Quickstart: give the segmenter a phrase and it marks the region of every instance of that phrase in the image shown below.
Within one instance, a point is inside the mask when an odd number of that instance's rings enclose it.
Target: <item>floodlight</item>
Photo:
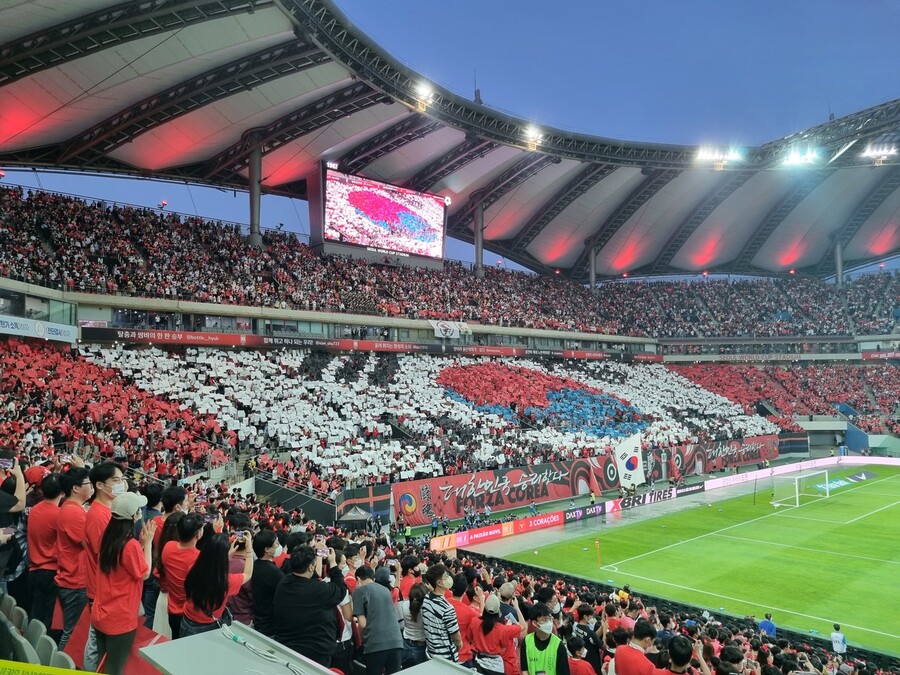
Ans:
[[[707,147],[702,147],[697,150],[696,161],[726,162],[731,161],[739,161],[743,158],[740,150],[736,148],[731,148],[727,149]]]
[[[886,159],[892,156],[897,155],[898,151],[896,146],[884,144],[869,144],[860,157],[876,159]]]
[[[532,125],[525,128],[524,132],[527,140],[532,141],[537,141],[541,140],[541,135],[540,131],[536,127]]]
[[[430,102],[434,95],[433,87],[428,82],[419,82],[415,88],[415,94],[418,99]]]
[[[786,165],[792,166],[815,163],[818,159],[818,154],[815,148],[808,148],[805,150],[794,148],[789,151],[784,161],[785,166]]]

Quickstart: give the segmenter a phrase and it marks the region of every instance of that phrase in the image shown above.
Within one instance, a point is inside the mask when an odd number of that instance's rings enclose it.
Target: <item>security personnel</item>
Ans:
[[[523,671],[531,675],[570,675],[568,657],[564,643],[558,636],[553,634],[554,624],[549,607],[542,603],[536,603],[532,608],[531,615],[536,631],[529,634],[521,641],[520,656],[520,661]]]

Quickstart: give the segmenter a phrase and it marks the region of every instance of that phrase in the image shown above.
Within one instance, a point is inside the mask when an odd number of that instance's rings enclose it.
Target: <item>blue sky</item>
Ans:
[[[591,0],[550,3],[527,0],[459,0],[449,3],[402,0],[337,0],[341,11],[392,55],[432,81],[463,96],[473,97],[475,74],[485,104],[544,125],[626,140],[696,144],[756,145],[826,121],[830,111],[839,116],[900,96],[900,42],[895,35],[900,22],[900,2],[885,0]],[[164,198],[173,211],[247,222],[247,194],[145,181],[6,171],[8,182],[154,207]],[[287,229],[308,233],[307,204],[268,196],[261,211],[264,227],[285,223]],[[448,240],[447,257],[472,260],[472,246]]]

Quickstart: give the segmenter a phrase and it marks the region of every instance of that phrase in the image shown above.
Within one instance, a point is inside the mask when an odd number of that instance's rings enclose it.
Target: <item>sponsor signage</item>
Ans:
[[[565,524],[565,511],[555,511],[534,516],[446,535],[442,535],[431,539],[430,548],[436,551],[441,551],[463,547],[497,539]]]
[[[676,488],[676,497],[680,497],[705,491],[705,483],[696,483],[698,484],[684,486]]]
[[[675,498],[676,494],[675,488],[669,488],[661,490],[651,490],[646,493],[623,497],[606,502],[605,509],[607,513],[611,513],[668,500]]]
[[[614,357],[611,353],[594,351],[539,349],[482,345],[449,345],[367,340],[264,336],[243,334],[199,332],[195,331],[141,330],[111,328],[101,325],[106,322],[83,322],[82,339],[100,342],[119,342],[139,344],[182,344],[260,348],[280,348],[285,347],[310,348],[331,351],[370,351],[381,352],[447,354],[471,356],[538,357],[550,357],[592,360],[606,360]],[[461,334],[471,332],[467,325],[462,323],[432,321],[436,336],[458,338]]]
[[[889,351],[863,351],[862,356],[863,360],[900,360],[900,350],[893,350]]]
[[[472,507],[481,512],[486,505],[496,510],[569,498],[592,491],[596,494],[619,486],[619,472],[613,455],[602,456],[519,467],[506,467],[467,474],[444,476],[391,484],[394,502],[406,521],[415,526],[429,524],[433,515],[456,520],[463,517],[465,507]],[[642,452],[648,467],[646,478],[651,481],[662,480],[663,466],[667,467],[667,477],[694,474],[698,465],[707,473],[727,466],[740,466],[778,457],[778,438],[774,435],[726,442],[710,442]]]
[[[77,340],[77,327],[50,322],[0,315],[0,334],[12,335],[74,344]]]
[[[600,516],[604,514],[604,503],[599,503],[592,506],[581,507],[573,509],[569,509],[563,512],[565,523],[573,522]]]

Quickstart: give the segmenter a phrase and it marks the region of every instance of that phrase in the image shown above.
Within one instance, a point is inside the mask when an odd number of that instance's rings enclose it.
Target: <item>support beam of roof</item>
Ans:
[[[476,137],[467,137],[463,142],[448,151],[429,164],[408,180],[405,187],[418,191],[426,191],[446,177],[471,162],[484,156],[498,147],[498,144]]]
[[[789,193],[773,207],[751,236],[735,260],[735,264],[732,270],[742,274],[752,271],[752,260],[771,235],[793,210],[821,184],[834,173],[836,169],[808,169],[803,171],[799,181]]]
[[[859,230],[877,209],[883,204],[886,199],[900,187],[900,167],[896,166],[885,170],[884,174],[865,196],[859,202],[850,217],[831,239],[829,246],[817,268],[817,274],[823,276],[835,271],[833,254],[836,241],[840,241],[842,246],[850,242]]]
[[[278,0],[295,24],[308,27],[316,41],[339,61],[375,87],[411,109],[416,109],[420,102],[416,99],[415,88],[419,76],[399,64],[363,33],[355,29],[333,2],[322,0]],[[555,130],[545,130],[540,143],[540,150],[549,154],[580,161],[629,165],[688,168],[694,164],[697,148],[688,146],[630,143]],[[496,111],[441,89],[428,104],[428,116],[458,130],[502,144],[526,150],[528,145],[526,128],[530,123]]]
[[[168,32],[222,17],[247,13],[274,5],[272,0],[131,0],[88,14],[0,46],[0,85],[5,85],[45,69],[134,40]]]
[[[524,157],[483,187],[472,192],[466,203],[450,220],[448,227],[448,233],[452,234],[468,229],[468,225],[472,222],[475,209],[481,203],[485,211],[505,194],[514,189],[549,165],[560,161],[546,155],[529,154]]]
[[[677,228],[653,263],[645,271],[650,274],[660,273],[669,269],[670,264],[678,252],[694,232],[709,216],[712,212],[745,183],[756,173],[751,171],[738,172],[725,174],[717,184],[688,215]]]
[[[73,157],[93,150],[95,154],[107,154],[141,134],[151,130],[180,116],[243,91],[248,90],[279,78],[294,74],[330,61],[330,57],[308,40],[293,40],[268,48],[202,73],[147,98],[111,116],[63,144],[59,162],[64,163]]]
[[[785,153],[791,149],[822,148],[834,149],[841,144],[856,139],[873,138],[883,133],[894,131],[900,122],[900,99],[896,99],[832,120],[820,125],[759,146],[748,159],[764,167],[784,157]]]
[[[240,140],[201,166],[199,172],[206,180],[218,175],[227,176],[241,172],[246,166],[250,152],[254,147],[262,146],[264,155],[298,138],[337,121],[354,113],[387,100],[384,95],[371,89],[366,83],[358,81],[346,87],[292,112],[262,128],[246,132]]]
[[[341,157],[339,163],[340,170],[352,174],[358,173],[367,166],[385,155],[407,144],[424,137],[442,127],[441,123],[430,119],[420,114],[413,114],[406,117],[401,121],[355,147],[350,150]]]
[[[588,257],[595,251],[601,250],[634,213],[668,183],[679,175],[682,171],[675,169],[656,170],[652,169],[644,169],[645,178],[619,205],[606,219],[593,234],[584,241],[584,248],[573,266],[569,268],[568,275],[574,280],[583,280],[587,275],[587,269]]]
[[[511,248],[516,251],[524,251],[527,247],[541,231],[575,201],[617,168],[612,165],[592,164],[585,167],[575,176],[558,190],[528,221],[519,232],[511,243]]]

